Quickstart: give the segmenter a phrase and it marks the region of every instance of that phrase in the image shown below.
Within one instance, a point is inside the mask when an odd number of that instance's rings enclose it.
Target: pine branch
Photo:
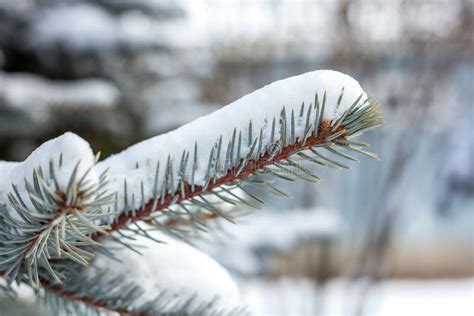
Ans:
[[[326,93],[321,101],[316,93],[315,103],[305,107],[303,102],[298,115],[293,111],[288,115],[284,106],[279,117],[272,120],[269,140],[264,138],[263,128],[255,131],[251,120],[246,128],[239,131],[236,127],[226,148],[222,136],[217,139],[209,154],[205,182],[196,181],[198,143],[191,154],[191,150],[184,150],[176,169],[170,156],[165,163],[159,161],[156,168],[152,199],[146,199],[143,181],[140,192],[128,192],[128,186],[125,180],[121,206],[116,202],[112,212],[103,210],[111,205],[116,192],[106,192],[106,171],[101,175],[98,183],[86,183],[87,172],[81,176],[77,175],[77,167],[73,170],[66,190],[60,190],[55,175],[57,171],[51,161],[48,179],[41,169],[33,171],[33,185],[24,180],[29,200],[25,201],[15,185],[12,192],[8,194],[10,210],[0,204],[0,240],[2,244],[0,251],[0,271],[10,284],[14,280],[32,285],[41,285],[69,301],[76,301],[92,307],[106,309],[112,306],[119,314],[125,304],[105,304],[81,293],[81,289],[66,283],[75,277],[69,269],[76,264],[88,265],[95,252],[100,251],[106,255],[114,256],[105,249],[99,249],[101,237],[110,236],[128,247],[126,243],[115,237],[113,233],[122,235],[124,230],[153,239],[136,222],[145,221],[175,236],[184,237],[173,229],[180,225],[205,229],[205,220],[220,217],[233,221],[233,215],[217,207],[217,203],[257,207],[264,202],[254,191],[254,187],[285,196],[289,195],[273,185],[273,180],[278,178],[293,181],[299,178],[309,182],[319,182],[320,178],[305,164],[336,168],[349,168],[341,159],[358,162],[351,152],[377,159],[376,155],[363,150],[368,145],[351,140],[356,136],[381,124],[382,119],[377,102],[369,100],[360,103],[362,95],[339,116],[331,120],[325,119]],[[194,158],[190,175],[188,161],[190,157]],[[335,107],[339,108],[343,95],[343,89]],[[112,222],[108,220],[112,214],[120,214]],[[161,164],[165,176],[159,177]],[[140,203],[136,208],[136,197],[140,197]],[[246,192],[243,198],[237,191]],[[249,147],[247,152],[243,151],[244,146]],[[199,212],[191,210],[198,207]],[[52,184],[57,190],[51,190]]]
[[[237,128],[227,148],[227,153],[223,164],[219,156],[222,138],[216,141],[216,150],[211,151],[204,185],[194,184],[194,166],[190,177],[184,174],[188,153],[183,152],[179,168],[180,179],[176,185],[173,180],[174,169],[169,158],[161,188],[158,184],[159,163],[155,175],[154,199],[145,202],[142,183],[141,206],[136,209],[114,210],[119,215],[113,223],[102,225],[95,224],[104,217],[109,217],[112,213],[103,211],[100,207],[110,205],[112,195],[102,190],[106,183],[106,172],[101,175],[97,184],[89,184],[84,181],[89,170],[79,178],[77,174],[77,165],[72,172],[65,192],[59,191],[54,164],[51,160],[48,180],[41,169],[33,171],[33,184],[24,181],[33,210],[25,203],[15,185],[9,194],[10,206],[18,215],[14,216],[7,211],[1,211],[0,224],[5,228],[0,231],[0,238],[5,246],[0,253],[0,270],[9,281],[16,278],[22,269],[30,282],[38,284],[40,270],[53,277],[54,282],[61,282],[61,276],[49,262],[53,260],[71,260],[87,266],[93,255],[86,247],[97,247],[102,236],[110,236],[114,231],[127,230],[147,237],[147,233],[134,224],[142,219],[177,237],[183,237],[181,233],[171,230],[179,222],[206,230],[199,216],[223,217],[232,222],[232,216],[216,207],[215,199],[223,203],[239,204],[254,207],[264,201],[250,190],[249,186],[266,189],[280,195],[289,195],[272,185],[272,177],[292,181],[298,178],[311,182],[318,182],[319,178],[311,168],[305,168],[304,163],[313,163],[327,167],[349,168],[334,158],[320,153],[321,149],[345,159],[358,161],[344,151],[354,151],[376,159],[376,155],[363,150],[366,144],[351,141],[350,138],[382,123],[377,103],[369,100],[359,104],[361,96],[338,118],[332,121],[323,119],[326,99],[324,95],[321,105],[316,94],[315,105],[301,106],[299,121],[305,123],[304,133],[298,138],[295,133],[297,122],[293,111],[289,123],[285,109],[282,109],[278,123],[273,118],[269,145],[262,146],[262,129],[251,143],[250,151],[246,156],[241,155],[242,137],[237,138]],[[124,207],[128,205],[127,185],[125,181]],[[247,195],[246,199],[234,192],[242,189]],[[203,209],[198,217],[190,208]],[[252,134],[252,121],[248,129],[249,141]],[[49,189],[52,181],[56,191]],[[194,149],[194,158],[198,149],[197,144]],[[175,225],[165,225],[172,220]]]
[[[359,104],[360,96],[348,110],[335,120],[323,120],[325,104],[325,96],[321,105],[316,95],[315,106],[309,105],[308,110],[302,105],[300,113],[308,113],[299,117],[306,122],[304,137],[295,137],[296,120],[293,112],[289,124],[283,107],[279,122],[280,135],[276,135],[275,118],[272,125],[271,144],[264,149],[262,145],[262,130],[253,141],[250,152],[245,156],[241,156],[239,152],[242,145],[242,137],[232,139],[228,146],[227,155],[223,164],[217,154],[221,150],[211,151],[207,171],[207,181],[203,186],[193,183],[194,173],[187,180],[184,174],[176,185],[171,181],[173,173],[172,167],[168,158],[166,174],[161,189],[154,189],[155,198],[147,202],[143,201],[137,209],[117,211],[120,215],[105,232],[95,232],[91,238],[97,241],[113,232],[129,228],[132,223],[142,220],[155,224],[158,228],[166,230],[166,226],[157,217],[173,208],[184,209],[179,214],[188,214],[188,207],[195,206],[206,209],[211,217],[223,217],[232,222],[232,217],[215,207],[215,202],[209,202],[208,197],[213,197],[224,203],[241,204],[255,207],[255,204],[262,204],[263,200],[248,189],[249,186],[266,189],[280,195],[288,195],[276,188],[268,178],[279,178],[291,181],[300,178],[309,182],[319,182],[319,177],[309,168],[305,168],[304,163],[313,163],[324,167],[341,168],[350,168],[333,157],[359,162],[348,153],[355,152],[378,160],[377,155],[364,150],[367,144],[352,141],[351,138],[380,125],[382,120],[377,102],[370,100]],[[177,222],[197,224],[199,220],[179,219],[168,219],[176,226]],[[241,198],[232,192],[236,189],[240,189],[247,193],[248,199]],[[181,159],[180,166],[186,165],[188,155],[184,152]],[[222,146],[222,137],[216,141],[216,148]],[[248,132],[250,138],[252,134],[252,123],[250,120]],[[316,110],[316,116],[311,116],[311,110]],[[320,153],[323,148],[329,155]],[[155,178],[157,183],[159,166]],[[197,153],[197,144],[193,152]],[[226,170],[222,170],[223,166],[228,166]],[[127,192],[123,198],[129,198]],[[124,205],[129,205],[127,200]]]

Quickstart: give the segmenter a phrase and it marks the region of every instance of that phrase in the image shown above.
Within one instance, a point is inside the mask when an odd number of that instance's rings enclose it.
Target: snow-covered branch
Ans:
[[[279,177],[289,180],[299,178],[316,183],[320,179],[315,175],[313,163],[321,166],[346,168],[346,164],[336,161],[331,155],[346,159],[358,161],[343,150],[347,150],[377,157],[361,149],[367,144],[353,142],[348,139],[382,123],[377,103],[368,99],[359,84],[349,76],[333,71],[317,71],[276,82],[238,100],[222,109],[167,134],[149,139],[129,148],[123,152],[98,163],[97,170],[109,170],[110,176],[109,191],[118,192],[117,209],[125,211],[112,224],[112,230],[122,229],[131,222],[145,218],[160,225],[162,216],[167,216],[165,211],[176,205],[182,208],[180,215],[189,215],[188,208],[197,207],[232,220],[204,197],[211,196],[225,203],[254,205],[263,201],[248,190],[248,185],[266,186],[273,192],[285,194],[263,178]],[[232,192],[239,189],[245,192],[250,199],[243,199]],[[323,149],[328,152],[329,156],[319,153]]]
[[[67,286],[58,284],[71,278],[78,264],[88,265],[95,254],[111,258],[116,254],[105,247],[102,238],[106,236],[131,249],[137,249],[124,236],[130,234],[155,240],[148,229],[138,223],[144,221],[172,235],[186,238],[188,231],[183,231],[182,226],[204,230],[208,227],[204,221],[218,216],[233,221],[232,211],[225,208],[223,204],[256,207],[263,202],[252,187],[282,195],[288,195],[273,185],[275,177],[291,181],[299,178],[311,182],[320,182],[314,166],[349,168],[340,159],[358,161],[350,153],[360,153],[376,159],[376,155],[362,149],[368,145],[350,139],[383,122],[377,102],[369,99],[356,80],[342,73],[326,70],[312,72],[273,83],[248,95],[209,115],[196,120],[174,131],[146,140],[102,161],[97,162],[87,142],[75,135],[68,133],[44,144],[22,163],[0,163],[1,178],[0,185],[0,236],[2,243],[0,251],[0,270],[9,281],[24,281],[30,284],[54,284],[54,288]]]

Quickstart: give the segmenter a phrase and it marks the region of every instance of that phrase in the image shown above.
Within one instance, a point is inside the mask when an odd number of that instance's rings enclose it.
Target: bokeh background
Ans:
[[[255,315],[474,315],[474,2],[470,0],[313,0],[210,1],[131,0],[0,0],[0,160],[22,160],[41,143],[66,131],[72,131],[84,138],[105,157],[143,139],[163,133],[210,112],[272,81],[316,69],[334,69],[348,73],[359,80],[366,91],[381,101],[386,123],[383,127],[364,136],[383,160],[378,162],[365,159],[350,171],[322,170],[322,185],[282,184],[294,197],[290,200],[269,196],[266,210],[241,219],[238,226],[223,224],[220,233],[211,234],[199,246],[228,268],[240,285],[244,301]],[[26,297],[20,307],[5,298],[0,299],[0,315],[48,315]]]

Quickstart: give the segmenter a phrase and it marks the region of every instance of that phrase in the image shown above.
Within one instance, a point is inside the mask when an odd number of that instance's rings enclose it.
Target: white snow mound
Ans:
[[[151,231],[150,236],[165,243],[158,243],[142,236],[133,236],[137,239],[132,242],[125,240],[138,248],[142,255],[132,251],[125,247],[121,247],[114,251],[115,256],[123,262],[118,262],[105,256],[100,256],[93,262],[93,267],[107,270],[110,278],[125,276],[127,280],[139,286],[144,292],[143,301],[150,301],[157,297],[160,292],[165,291],[169,294],[179,294],[181,299],[196,296],[196,302],[210,302],[217,298],[219,307],[231,309],[240,305],[240,297],[239,290],[227,271],[213,259],[206,254],[181,241],[172,238],[158,231]],[[104,247],[111,249],[118,244],[112,240],[104,241]],[[91,275],[95,274],[94,268],[86,270]],[[141,224],[144,229],[149,229],[149,225]]]
[[[33,171],[41,168],[50,188],[54,191],[55,190],[53,182],[47,180],[50,179],[49,167],[50,161],[53,161],[56,178],[58,182],[60,190],[66,191],[71,174],[79,161],[80,163],[77,170],[77,174],[79,178],[93,165],[95,158],[89,143],[75,134],[68,132],[54,139],[48,141],[44,143],[30,154],[28,158],[22,162],[8,162],[0,161],[0,203],[5,204],[10,208],[8,201],[8,192],[13,192],[12,184],[16,185],[23,200],[26,203],[30,210],[34,210],[25,187],[25,179],[33,184]],[[94,183],[98,181],[98,176],[93,169],[87,176],[85,180]],[[60,158],[63,164],[59,167]]]

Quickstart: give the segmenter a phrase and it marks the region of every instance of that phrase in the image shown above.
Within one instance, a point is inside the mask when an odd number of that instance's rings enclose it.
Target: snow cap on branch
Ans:
[[[161,172],[158,176],[158,183],[162,184],[167,166],[168,156],[174,170],[174,179],[179,179],[179,166],[184,150],[189,155],[185,169],[186,180],[190,182],[192,172],[194,155],[196,155],[196,168],[193,180],[196,185],[205,185],[210,153],[214,149],[214,157],[224,162],[229,142],[242,138],[242,147],[234,146],[234,153],[239,150],[242,157],[248,154],[255,139],[261,132],[263,152],[271,145],[272,120],[276,118],[275,134],[280,133],[279,117],[283,107],[285,107],[288,123],[293,111],[296,118],[295,137],[303,138],[305,131],[305,120],[299,115],[302,103],[306,104],[306,109],[317,102],[314,95],[318,94],[318,102],[322,103],[325,96],[324,120],[336,120],[360,97],[359,104],[363,104],[367,96],[357,81],[348,75],[333,70],[319,70],[277,81],[257,90],[206,116],[197,119],[171,132],[148,139],[128,148],[122,152],[98,163],[99,170],[110,169],[110,190],[122,192],[125,180],[129,183],[128,191],[134,194],[136,198],[140,196],[141,181],[144,185],[144,195],[147,200],[153,198],[153,192],[157,162],[161,162]],[[123,206],[124,197],[119,194],[119,206]],[[312,121],[316,115],[316,110],[310,113]],[[197,153],[195,153],[195,144],[197,144]]]
[[[52,191],[59,191],[66,192],[70,177],[74,170],[79,178],[85,174],[87,170],[93,167],[95,162],[95,158],[89,143],[80,137],[73,133],[68,132],[60,136],[44,143],[30,154],[27,159],[22,162],[6,162],[0,161],[0,171],[1,175],[0,184],[0,203],[8,204],[8,200],[7,193],[13,192],[12,183],[16,186],[24,202],[30,201],[25,185],[25,179],[30,183],[34,183],[33,175],[35,171],[38,172],[42,171],[46,182]],[[90,170],[83,181],[93,183],[98,183],[98,176],[94,170]],[[54,177],[57,182],[58,188],[56,188],[50,173],[51,169],[50,162],[54,170]]]

